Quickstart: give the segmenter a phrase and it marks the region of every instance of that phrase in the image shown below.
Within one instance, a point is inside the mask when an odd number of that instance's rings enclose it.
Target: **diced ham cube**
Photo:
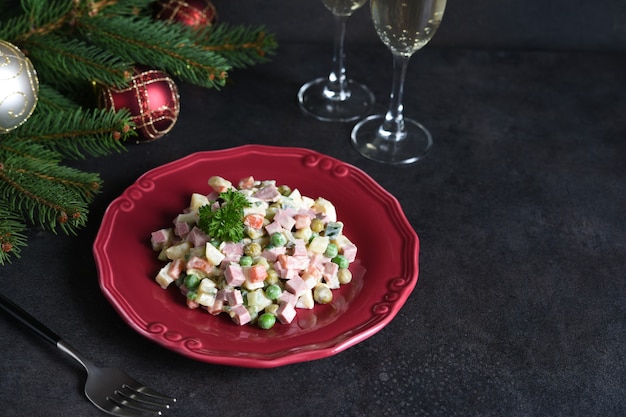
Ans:
[[[299,230],[305,228],[310,227],[311,223],[311,219],[312,218],[307,215],[302,214],[298,214],[294,216],[295,224],[295,228]]]
[[[296,295],[297,297],[301,296],[304,292],[308,290],[307,284],[301,277],[297,276],[290,279],[285,283],[285,288],[289,291]]]
[[[242,304],[243,304],[243,298],[240,290],[236,289],[231,289],[233,290],[227,290],[226,293],[226,302],[231,306],[236,306]]]
[[[293,304],[285,302],[281,302],[276,312],[278,320],[283,324],[287,324],[292,322],[296,314],[296,312]]]
[[[286,279],[290,279],[294,277],[298,276],[298,270],[286,268],[279,262],[278,261],[274,263],[274,268],[280,278]]]
[[[250,322],[251,318],[250,314],[246,308],[242,304],[235,306],[231,309],[229,314],[234,322],[239,325],[244,325]]]
[[[284,290],[278,298],[278,301],[282,303],[288,303],[294,305],[296,304],[298,297],[290,291]]]
[[[357,249],[356,245],[352,244],[348,244],[342,248],[342,253],[344,257],[349,261],[347,262],[352,262],[356,259]]]
[[[245,279],[245,275],[240,265],[234,263],[230,263],[225,269],[224,274],[227,284],[231,286],[239,286],[244,283]]]
[[[265,228],[267,232],[270,236],[275,233],[279,233],[282,232],[283,228],[281,224],[277,221],[275,220],[272,222],[265,226]]]
[[[296,222],[296,220],[291,216],[287,210],[278,209],[274,217],[274,221],[278,222],[285,230],[292,230]]]
[[[327,262],[324,267],[323,276],[324,280],[328,286],[332,289],[339,288],[340,285],[337,274],[338,270],[338,265],[333,262]]]
[[[296,257],[303,256],[308,258],[306,244],[304,240],[302,239],[296,239],[295,242],[292,255]]]
[[[280,193],[274,184],[268,183],[253,194],[252,196],[266,202],[274,202],[279,200],[281,196]]]
[[[171,228],[165,228],[167,229],[162,229],[151,233],[151,243],[153,250],[157,251],[162,249],[169,244],[172,240],[173,236],[172,237],[173,232]]]
[[[233,262],[237,263],[240,259],[244,252],[244,247],[243,243],[224,242],[220,247],[221,251],[225,256],[224,260]]]
[[[226,292],[223,288],[216,293],[215,300],[212,306],[208,307],[207,310],[210,314],[216,315],[221,313],[223,310],[224,304],[226,301]]]
[[[174,226],[174,232],[177,236],[184,237],[191,231],[191,228],[189,224],[185,222],[176,222]]]
[[[315,267],[321,271],[322,270],[325,263],[328,262],[328,258],[324,257],[322,254],[314,253],[313,253],[309,260],[309,265]]]
[[[262,256],[270,262],[275,262],[277,259],[279,255],[287,253],[286,252],[286,247],[282,246],[280,247],[276,247],[269,249],[264,249],[262,253]]]
[[[209,237],[202,230],[196,226],[193,227],[186,237],[186,240],[191,243],[193,247],[198,247],[203,246],[209,241]]]

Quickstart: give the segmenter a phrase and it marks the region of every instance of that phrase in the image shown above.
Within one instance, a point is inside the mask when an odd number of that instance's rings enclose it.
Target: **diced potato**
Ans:
[[[196,298],[195,301],[199,304],[206,307],[212,307],[215,302],[215,298],[216,300],[215,294],[205,293],[199,293]]]
[[[171,260],[176,259],[181,259],[188,255],[191,245],[189,242],[186,241],[179,244],[171,246],[165,250],[165,254],[167,258]]]
[[[212,176],[208,181],[208,185],[212,187],[214,191],[218,192],[219,193],[224,192],[231,188],[233,184],[229,181],[219,176]]]
[[[314,306],[313,290],[307,290],[299,297],[295,307],[298,308],[308,309],[312,309]]]
[[[268,299],[262,289],[257,289],[250,291],[247,295],[247,299],[249,307],[253,307],[256,312],[262,311],[267,307],[273,303],[269,298]]]
[[[168,273],[170,266],[171,263],[168,263],[160,270],[155,279],[156,282],[164,289],[166,289],[174,280]]]
[[[309,250],[314,253],[323,254],[326,250],[327,247],[329,243],[329,238],[324,236],[317,236],[313,238],[308,247]]]
[[[344,247],[348,245],[351,245],[352,243],[345,235],[341,234],[340,235],[333,239],[333,243],[335,243],[340,250]]]
[[[301,208],[302,206],[302,196],[299,190],[295,189],[289,194],[288,198],[291,199],[291,203],[294,208]]]
[[[197,222],[197,212],[195,211],[191,211],[187,213],[182,213],[177,216],[175,222],[182,222],[186,223],[193,224]]]
[[[313,233],[310,227],[306,227],[301,229],[297,230],[293,233],[294,238],[299,239],[301,239],[307,242],[309,241],[312,236]]]
[[[253,282],[248,278],[246,278],[246,279],[242,285],[243,288],[250,290],[254,290],[265,287],[264,281],[261,281]]]
[[[197,193],[193,193],[191,199],[190,204],[190,208],[193,210],[197,210],[202,206],[210,204],[210,203],[208,199],[205,195]]]
[[[311,198],[306,196],[302,196],[301,198],[302,202],[302,208],[307,209],[307,208],[311,208],[315,202],[315,200]]]
[[[328,221],[333,221],[333,222],[337,221],[336,210],[334,206],[331,202],[327,200],[320,196],[315,202],[312,207],[315,212],[324,214],[327,218]]]
[[[251,203],[250,206],[244,208],[244,217],[250,214],[259,214],[264,215],[268,207],[268,203],[264,201],[254,197],[248,197],[247,200]]]
[[[215,266],[219,265],[226,256],[218,249],[209,242],[205,243],[205,257],[209,263]]]
[[[216,288],[216,283],[210,279],[209,278],[206,278],[202,279],[198,287],[198,293],[214,293],[217,291]]]

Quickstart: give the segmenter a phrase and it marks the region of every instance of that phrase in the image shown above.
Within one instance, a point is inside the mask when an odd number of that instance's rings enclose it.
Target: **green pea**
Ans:
[[[265,329],[269,329],[273,327],[276,321],[276,316],[270,313],[265,313],[261,315],[258,318],[257,322],[260,328]]]
[[[271,284],[273,285],[269,285],[265,290],[265,294],[270,300],[274,300],[278,298],[282,293],[281,287],[280,286],[276,284]]]
[[[200,279],[197,275],[193,274],[188,274],[185,278],[184,284],[187,289],[192,290],[196,289],[200,283]]]
[[[339,251],[337,245],[333,243],[329,243],[324,254],[325,256],[329,258],[333,258],[337,256]]]
[[[244,249],[244,253],[249,256],[254,257],[261,255],[262,251],[262,248],[260,244],[256,242],[252,242],[247,245],[246,245]]]
[[[342,255],[338,255],[332,258],[332,262],[338,264],[339,268],[348,268],[349,266],[349,261]]]
[[[286,237],[281,233],[280,232],[276,232],[271,235],[270,240],[270,244],[275,247],[279,247],[285,245],[287,241]]]
[[[325,226],[324,222],[320,219],[319,219],[316,218],[312,220],[311,223],[310,227],[313,232],[318,233],[322,232],[324,230]]]
[[[284,196],[288,196],[291,194],[291,190],[289,186],[287,185],[281,185],[277,188],[279,192],[279,193]]]
[[[194,291],[188,291],[186,295],[186,297],[188,300],[195,301],[197,298],[197,293]]]
[[[240,257],[239,264],[242,266],[251,266],[253,262],[253,260],[251,256],[245,255]]]

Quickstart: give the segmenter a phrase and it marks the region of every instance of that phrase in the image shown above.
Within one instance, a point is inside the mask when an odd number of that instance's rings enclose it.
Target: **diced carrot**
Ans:
[[[268,274],[266,269],[265,266],[261,265],[262,264],[258,264],[250,267],[248,271],[248,278],[252,283],[264,281]]]
[[[184,260],[180,258],[175,258],[171,263],[169,268],[168,269],[168,273],[172,278],[177,279],[186,265]]]
[[[243,178],[239,181],[238,186],[239,189],[251,189],[254,185],[254,179],[252,176],[248,176],[248,177]]]
[[[196,256],[192,256],[187,262],[186,267],[190,269],[194,269],[206,272],[211,272],[212,268],[212,266],[205,260],[201,258]]]
[[[248,214],[244,219],[244,225],[248,226],[254,229],[259,229],[263,226],[264,216],[261,214]]]
[[[277,260],[281,266],[282,267],[286,269],[288,266],[288,256],[284,254],[280,254],[277,256]]]

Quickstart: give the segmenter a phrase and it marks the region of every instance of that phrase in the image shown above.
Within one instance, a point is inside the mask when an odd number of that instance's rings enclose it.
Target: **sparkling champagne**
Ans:
[[[447,0],[371,0],[371,13],[375,29],[381,39],[393,53],[410,56],[416,51],[420,49],[430,41],[442,20]]]
[[[322,0],[322,1],[326,8],[330,10],[334,14],[338,16],[350,16],[356,10],[364,5],[367,0]]]

